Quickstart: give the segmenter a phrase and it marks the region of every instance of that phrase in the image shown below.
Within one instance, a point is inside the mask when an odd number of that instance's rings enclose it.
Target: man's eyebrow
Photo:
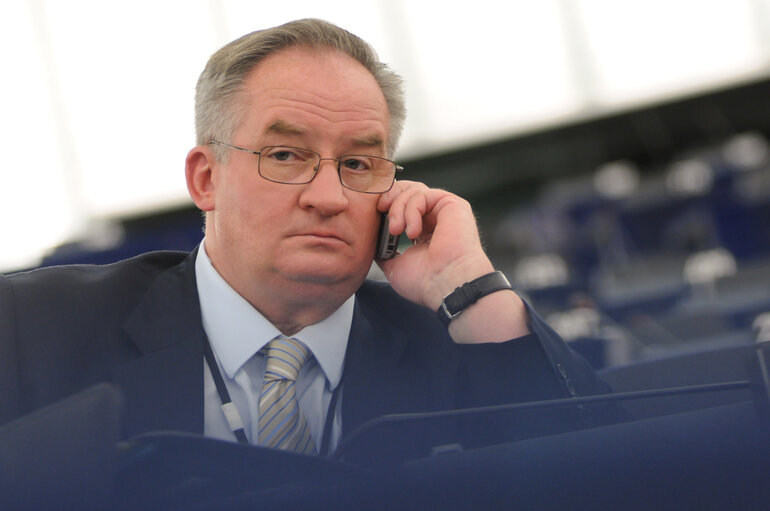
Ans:
[[[357,146],[375,148],[384,147],[384,141],[380,136],[375,134],[376,135],[372,135],[361,137],[357,137],[353,138],[353,144]]]
[[[282,120],[277,120],[269,125],[266,129],[264,133],[271,133],[293,135],[300,135],[304,134],[304,130],[299,127]]]
[[[272,133],[272,134],[301,136],[305,134],[305,130],[300,127],[283,120],[276,120],[265,129],[266,134]],[[379,135],[373,134],[353,138],[351,142],[355,146],[369,148],[382,148],[385,144],[383,138]]]

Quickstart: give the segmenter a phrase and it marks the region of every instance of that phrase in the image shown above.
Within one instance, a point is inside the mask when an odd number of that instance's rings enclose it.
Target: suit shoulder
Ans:
[[[441,332],[445,331],[434,311],[414,303],[398,295],[388,283],[370,280],[366,280],[356,293],[356,299],[362,305],[374,311],[380,316],[393,325],[399,325],[405,328],[413,328],[417,326],[421,328],[438,328]]]
[[[31,299],[38,300],[48,297],[64,298],[68,296],[88,294],[99,295],[101,290],[114,290],[118,285],[123,293],[130,294],[132,289],[144,289],[158,274],[183,262],[190,255],[184,252],[168,251],[160,251],[143,254],[129,259],[105,265],[69,265],[44,267],[0,277],[0,288],[8,288],[17,300]]]
[[[80,280],[86,280],[101,277],[128,275],[150,274],[165,270],[182,262],[190,253],[180,251],[156,251],[142,254],[131,258],[108,264],[99,265],[93,264],[72,264],[57,266],[47,266],[5,275],[4,277],[14,283],[29,283],[41,280]]]
[[[386,282],[371,280],[366,280],[359,289],[356,294],[357,299],[367,304],[385,306],[390,309],[396,309],[401,312],[412,311],[428,311],[427,309],[405,299],[396,293],[390,285]]]

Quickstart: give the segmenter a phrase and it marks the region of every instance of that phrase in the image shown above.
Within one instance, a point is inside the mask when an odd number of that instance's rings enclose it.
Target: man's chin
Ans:
[[[368,272],[368,267],[362,270],[356,271],[350,266],[344,267],[340,267],[336,265],[332,267],[325,267],[321,263],[303,267],[287,268],[283,273],[285,278],[298,284],[302,284],[324,286],[333,286],[344,285],[353,283],[357,287],[364,279]]]

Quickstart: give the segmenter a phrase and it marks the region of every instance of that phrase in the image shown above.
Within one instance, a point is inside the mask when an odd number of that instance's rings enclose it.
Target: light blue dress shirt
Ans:
[[[258,403],[266,363],[264,355],[258,351],[276,337],[283,334],[223,279],[213,266],[205,250],[205,243],[200,243],[195,268],[203,325],[231,398],[243,421],[246,435],[251,444],[256,443],[258,426]],[[321,322],[304,328],[292,337],[303,342],[315,356],[303,367],[296,384],[299,404],[309,426],[316,446],[320,449],[327,412],[333,391],[340,383],[347,343],[352,321],[355,297],[351,296],[338,310]],[[222,404],[208,366],[204,361],[204,435],[230,441],[236,441],[221,408]],[[340,395],[334,417],[330,446],[330,453],[335,449],[341,433],[341,408],[342,396]]]

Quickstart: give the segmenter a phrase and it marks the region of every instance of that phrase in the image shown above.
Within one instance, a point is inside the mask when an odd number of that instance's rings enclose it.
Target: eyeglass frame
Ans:
[[[262,147],[259,151],[256,151],[212,139],[208,141],[208,145],[216,145],[244,152],[258,156],[257,166],[258,174],[264,179],[268,181],[280,184],[295,185],[301,185],[311,183],[318,173],[322,161],[327,160],[336,162],[338,177],[341,186],[350,190],[361,193],[374,194],[379,194],[388,192],[392,187],[395,180],[396,173],[404,170],[403,166],[399,165],[395,162],[386,158],[369,155],[348,154],[342,155],[338,158],[325,158],[318,152],[308,149],[294,146],[278,145],[270,145]],[[261,171],[261,153],[267,148],[273,147],[284,147],[288,149],[295,149],[318,155],[318,163],[314,168],[313,173],[309,180],[302,182],[288,182],[275,180],[264,176]],[[385,190],[376,192],[359,190],[348,186],[343,183],[341,175],[341,165],[344,157],[363,156],[370,158],[375,158],[387,161],[394,165],[394,169],[393,178],[389,187]]]

